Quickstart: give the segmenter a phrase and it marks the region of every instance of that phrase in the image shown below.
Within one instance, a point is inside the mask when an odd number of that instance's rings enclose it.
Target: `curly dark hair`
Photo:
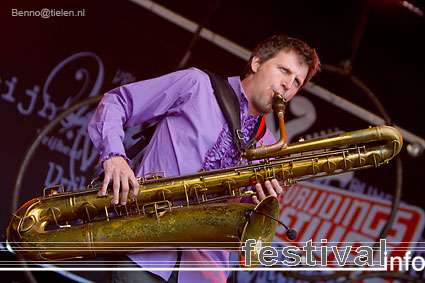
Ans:
[[[260,60],[260,62],[263,63],[270,59],[274,58],[280,51],[291,51],[295,52],[303,63],[307,64],[309,69],[305,80],[302,86],[304,86],[320,69],[320,61],[318,56],[314,48],[309,47],[306,43],[296,38],[290,37],[286,35],[275,35],[266,39],[256,46],[249,59],[244,71],[243,78],[245,78],[252,73],[251,64],[252,60],[256,55]]]

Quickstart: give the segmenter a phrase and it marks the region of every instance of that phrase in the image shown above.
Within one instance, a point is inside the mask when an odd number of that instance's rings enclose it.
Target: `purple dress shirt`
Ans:
[[[195,68],[174,72],[161,77],[121,86],[105,94],[88,126],[88,132],[95,146],[100,153],[102,162],[113,155],[119,155],[126,156],[123,144],[124,128],[133,126],[146,122],[159,121],[153,137],[147,148],[140,166],[136,172],[136,176],[142,176],[151,172],[164,171],[167,177],[194,173],[203,168],[207,170],[217,169],[235,166],[240,159],[240,155],[233,144],[231,135],[224,117],[214,95],[210,80],[207,74]],[[204,262],[206,267],[229,267],[229,253],[225,251],[214,251],[196,250],[194,251],[183,251],[181,267],[200,267],[200,263]],[[173,268],[177,259],[177,251],[142,251],[129,254],[130,258],[144,268],[154,267]],[[258,117],[248,115],[248,103],[239,77],[232,77],[227,79],[240,100],[242,129],[246,138],[250,137]],[[226,282],[228,271],[179,271],[179,282],[207,281],[216,282]],[[167,280],[171,274],[171,270],[151,271]],[[265,145],[275,140],[269,131],[264,137]],[[156,266],[152,263],[161,263]]]

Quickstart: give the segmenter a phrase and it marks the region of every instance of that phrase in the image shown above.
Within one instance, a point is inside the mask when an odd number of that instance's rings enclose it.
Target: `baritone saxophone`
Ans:
[[[357,170],[377,167],[386,163],[400,152],[402,145],[402,137],[394,127],[380,126],[286,145],[286,138],[283,120],[285,102],[281,95],[276,95],[274,105],[280,124],[281,138],[276,144],[250,149],[244,155],[248,160],[261,159],[259,163],[238,167],[203,172],[187,175],[166,178],[157,173],[152,173],[139,179],[140,188],[137,198],[128,201],[126,205],[115,205],[111,203],[113,196],[111,187],[107,196],[99,196],[100,186],[91,185],[85,190],[73,192],[62,192],[57,188],[47,188],[43,196],[28,201],[12,215],[7,231],[8,245],[20,256],[28,260],[59,260],[95,257],[115,253],[124,254],[141,249],[163,246],[168,247],[220,247],[231,250],[240,250],[241,245],[248,239],[254,239],[266,246],[271,244],[278,224],[270,217],[279,218],[279,205],[276,198],[269,196],[256,206],[246,203],[238,203],[239,199],[256,193],[251,190],[254,183],[263,183],[274,178],[288,185],[301,181]],[[257,249],[251,253],[252,263],[258,262]]]

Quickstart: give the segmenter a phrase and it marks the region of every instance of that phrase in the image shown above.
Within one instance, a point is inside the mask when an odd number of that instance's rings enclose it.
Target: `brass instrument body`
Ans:
[[[73,259],[78,258],[90,258],[98,256],[114,254],[123,254],[142,249],[161,247],[178,247],[182,246],[203,248],[208,247],[217,247],[217,241],[227,249],[237,251],[240,245],[240,239],[235,235],[239,234],[243,237],[251,237],[254,233],[258,239],[258,233],[244,223],[240,222],[246,211],[253,208],[251,204],[229,203],[197,205],[184,208],[178,208],[161,215],[159,219],[154,214],[140,215],[136,214],[125,217],[113,217],[108,221],[95,221],[62,229],[40,233],[24,234],[21,240],[26,243],[13,249],[25,258],[36,261]],[[272,215],[277,213],[276,209],[278,208],[277,199],[270,197],[269,201],[263,202],[259,210]],[[261,224],[263,232],[260,237],[271,241],[275,232],[275,223],[267,222]],[[235,232],[235,227],[240,228]]]
[[[55,260],[82,257],[90,257],[113,253],[126,253],[143,248],[158,246],[223,246],[228,249],[238,248],[245,239],[261,239],[267,246],[273,240],[277,222],[258,214],[250,221],[246,222],[246,212],[254,208],[254,205],[226,201],[254,194],[248,189],[254,184],[275,178],[289,185],[296,182],[361,169],[375,167],[388,162],[402,149],[402,137],[396,129],[386,126],[379,126],[338,135],[290,144],[285,148],[272,152],[262,152],[261,147],[249,150],[246,155],[247,159],[267,158],[262,162],[245,166],[204,172],[168,178],[140,179],[140,190],[136,200],[129,200],[126,206],[111,204],[112,194],[102,197],[98,197],[99,187],[94,187],[83,191],[59,193],[55,192],[32,200],[23,205],[12,217],[7,233],[8,242],[17,253],[29,260]],[[255,208],[278,219],[279,207],[276,197],[268,197]],[[77,220],[78,223],[70,225],[66,222]]]

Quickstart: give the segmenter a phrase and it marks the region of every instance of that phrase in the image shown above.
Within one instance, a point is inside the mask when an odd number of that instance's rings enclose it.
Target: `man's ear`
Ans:
[[[251,62],[251,69],[253,73],[256,73],[258,70],[261,64],[261,62],[258,56],[254,56]]]

